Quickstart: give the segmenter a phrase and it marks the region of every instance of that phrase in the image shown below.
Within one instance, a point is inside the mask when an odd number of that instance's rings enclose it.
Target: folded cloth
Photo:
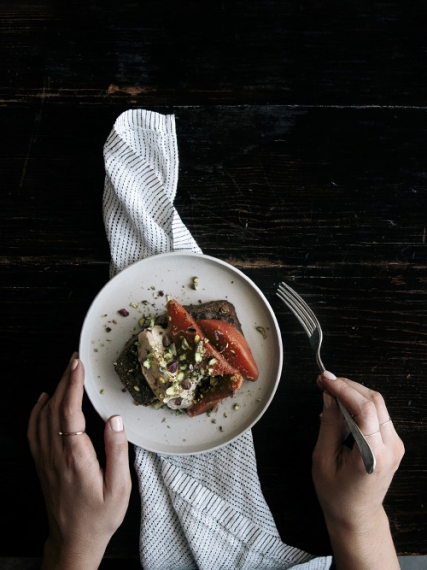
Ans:
[[[140,557],[144,570],[254,570],[295,568],[307,570],[325,570],[330,568],[332,557],[316,557],[282,542],[270,510],[264,498],[258,477],[252,434],[250,430],[228,445],[207,453],[185,456],[174,456],[152,453],[135,445],[135,464],[141,500]],[[178,155],[174,115],[165,115],[136,108],[119,116],[104,146],[104,155],[106,172],[103,205],[104,222],[111,252],[111,277],[138,259],[168,251],[183,250],[202,253],[174,207],[178,176]]]

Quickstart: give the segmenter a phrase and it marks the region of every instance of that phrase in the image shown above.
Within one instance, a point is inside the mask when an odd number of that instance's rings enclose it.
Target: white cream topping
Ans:
[[[157,325],[141,331],[138,336],[138,356],[142,371],[155,396],[162,402],[172,409],[184,409],[189,407],[193,402],[194,393],[198,382],[189,379],[187,374],[188,366],[184,358],[179,359],[175,346],[171,341],[168,331],[162,327]],[[182,382],[189,385],[188,389],[183,388]]]

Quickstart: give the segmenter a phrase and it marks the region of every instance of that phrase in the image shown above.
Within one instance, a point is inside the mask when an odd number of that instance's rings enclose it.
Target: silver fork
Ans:
[[[322,373],[325,369],[320,354],[323,337],[322,328],[315,314],[303,299],[290,287],[286,283],[282,282],[279,286],[276,294],[294,314],[302,325],[309,339],[312,348],[315,353],[318,366]],[[376,460],[374,454],[367,441],[354,419],[338,399],[337,401],[342,413],[359,448],[368,475],[375,470]]]

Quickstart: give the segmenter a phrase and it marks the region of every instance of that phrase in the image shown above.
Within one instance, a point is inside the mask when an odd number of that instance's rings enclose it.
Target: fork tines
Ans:
[[[320,328],[320,325],[314,313],[303,299],[290,287],[286,283],[282,282],[279,286],[276,294],[291,310],[301,323],[309,337],[313,334],[316,329]]]

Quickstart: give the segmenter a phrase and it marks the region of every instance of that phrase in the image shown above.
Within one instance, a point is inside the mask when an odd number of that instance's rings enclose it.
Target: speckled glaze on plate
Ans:
[[[163,454],[179,455],[196,454],[214,450],[232,441],[260,420],[273,398],[280,380],[283,359],[281,334],[276,318],[265,296],[247,276],[229,264],[210,256],[185,252],[173,252],[157,255],[134,263],[108,282],[95,298],[84,320],[80,338],[79,355],[86,369],[85,389],[92,404],[104,421],[114,414],[120,414],[123,418],[128,439],[132,443],[148,450]],[[259,368],[259,379],[255,382],[245,381],[235,398],[229,398],[220,403],[217,412],[191,418],[184,414],[178,415],[165,407],[159,410],[149,407],[137,406],[128,392],[124,391],[113,364],[129,338],[140,329],[138,322],[144,315],[164,314],[168,295],[182,304],[193,304],[215,300],[226,299],[234,305],[243,330]],[[130,313],[125,317],[117,312],[123,308]],[[265,339],[256,328],[261,326],[266,332]],[[199,277],[197,291],[193,287],[193,279]]]

